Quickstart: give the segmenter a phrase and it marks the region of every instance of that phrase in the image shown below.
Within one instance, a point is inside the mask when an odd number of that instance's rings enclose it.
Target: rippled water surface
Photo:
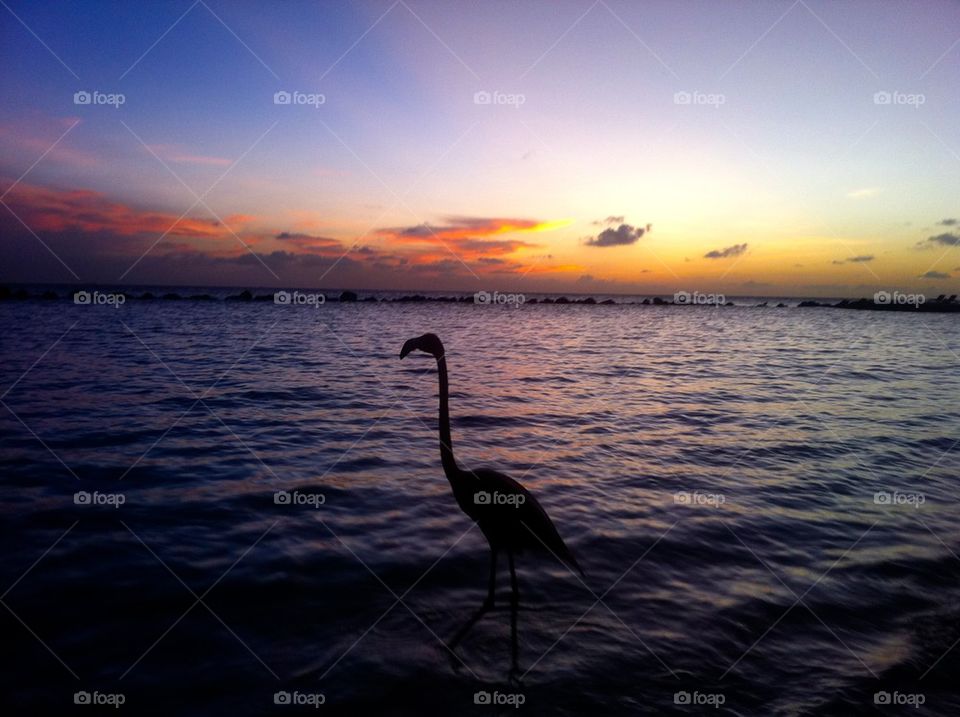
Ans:
[[[299,709],[273,706],[276,691],[324,694],[326,712],[357,714],[493,714],[498,708],[474,705],[477,690],[524,695],[523,713],[542,715],[684,713],[759,715],[871,714],[877,693],[924,697],[922,707],[883,707],[885,713],[958,714],[960,575],[956,440],[960,437],[960,330],[957,317],[807,309],[604,306],[481,306],[450,304],[328,304],[317,309],[254,303],[131,302],[120,308],[26,301],[1,305],[0,434],[4,651],[4,693],[19,715],[71,708],[75,690],[125,694],[125,711],[141,714],[288,714]],[[533,490],[586,570],[583,581],[551,558],[520,557],[519,680],[510,681],[510,615],[505,606],[483,617],[453,654],[445,645],[485,596],[488,553],[482,534],[457,507],[440,467],[436,436],[437,366],[422,353],[398,361],[402,341],[428,330],[448,345],[454,448],[462,465],[499,467]],[[75,505],[75,492],[123,495],[122,507]],[[274,503],[281,489],[324,505]],[[682,705],[684,695],[723,702],[719,708]],[[508,575],[501,565],[499,603],[507,605]]]

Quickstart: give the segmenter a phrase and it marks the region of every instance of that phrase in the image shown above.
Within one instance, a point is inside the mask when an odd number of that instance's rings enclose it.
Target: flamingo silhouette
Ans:
[[[449,384],[443,343],[435,334],[428,333],[405,342],[400,352],[400,360],[416,349],[436,358],[439,375],[439,430],[441,463],[460,509],[476,522],[488,541],[491,553],[488,594],[480,613],[494,606],[497,556],[502,551],[508,555],[511,578],[511,604],[516,607],[519,595],[514,561],[514,555],[528,549],[534,552],[549,552],[570,568],[584,574],[572,553],[563,541],[550,518],[531,493],[515,480],[500,472],[485,469],[471,470],[460,468],[455,460],[452,447],[449,416]]]

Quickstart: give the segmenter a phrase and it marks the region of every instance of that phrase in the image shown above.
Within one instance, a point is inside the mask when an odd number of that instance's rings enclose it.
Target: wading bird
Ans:
[[[503,473],[487,469],[471,470],[461,468],[457,465],[452,448],[449,413],[449,384],[443,344],[435,334],[428,333],[405,342],[400,352],[400,360],[416,349],[436,358],[439,375],[439,431],[441,462],[459,508],[477,523],[488,541],[491,553],[488,594],[481,610],[492,609],[495,599],[496,566],[498,553],[507,552],[511,576],[511,601],[515,607],[518,600],[518,589],[513,556],[526,549],[550,553],[569,567],[583,573],[572,552],[568,549],[547,514],[530,492],[519,483]]]

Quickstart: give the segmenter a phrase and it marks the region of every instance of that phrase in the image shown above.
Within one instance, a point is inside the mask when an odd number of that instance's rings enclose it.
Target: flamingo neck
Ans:
[[[440,449],[442,464],[445,474],[452,483],[455,478],[459,476],[460,471],[455,460],[452,447],[449,412],[449,386],[447,369],[444,355],[437,358],[439,378],[439,423]]]

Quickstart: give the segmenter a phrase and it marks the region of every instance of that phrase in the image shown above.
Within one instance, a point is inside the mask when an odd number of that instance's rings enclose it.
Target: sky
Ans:
[[[724,292],[729,295],[866,296],[879,289],[939,294],[960,293],[960,2],[618,2],[611,0],[564,2],[254,2],[209,0],[145,3],[1,1],[0,18],[0,190],[0,282],[25,282],[596,293]]]

